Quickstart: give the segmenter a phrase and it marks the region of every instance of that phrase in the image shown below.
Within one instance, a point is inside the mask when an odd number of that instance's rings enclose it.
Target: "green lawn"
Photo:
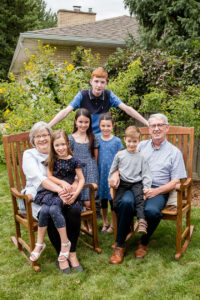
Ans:
[[[127,244],[127,252],[123,264],[115,266],[109,264],[109,259],[112,253],[111,247],[113,240],[112,234],[107,236],[99,234],[100,246],[103,250],[102,254],[98,255],[79,242],[77,251],[80,261],[84,268],[84,273],[72,273],[69,275],[65,275],[59,272],[55,265],[56,259],[56,254],[47,237],[46,238],[47,247],[39,260],[41,267],[41,272],[35,273],[11,242],[9,237],[15,233],[11,202],[9,196],[7,174],[4,166],[0,164],[0,218],[1,222],[0,239],[0,299],[18,299],[23,300],[34,299],[57,299],[61,300],[74,299],[148,299],[182,299],[200,299],[200,242],[199,219],[200,209],[195,207],[192,211],[192,222],[195,226],[195,230],[189,247],[183,257],[178,262],[174,260],[175,246],[175,224],[168,221],[162,221],[152,238],[149,251],[146,257],[142,260],[137,260],[133,257],[133,253],[137,245],[138,235],[132,237]],[[99,230],[102,224],[99,223]]]

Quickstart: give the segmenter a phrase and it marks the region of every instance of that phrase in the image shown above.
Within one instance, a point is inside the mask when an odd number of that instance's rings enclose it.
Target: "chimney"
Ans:
[[[73,6],[74,11],[79,12],[80,12],[81,8],[81,6]]]
[[[63,10],[58,10],[57,14],[58,20],[58,27],[61,27],[74,25],[88,23],[97,21],[96,20],[96,13],[92,12],[92,8],[90,8],[89,7],[88,12],[82,12],[81,10],[81,6],[73,6],[73,10],[67,10],[61,9]]]

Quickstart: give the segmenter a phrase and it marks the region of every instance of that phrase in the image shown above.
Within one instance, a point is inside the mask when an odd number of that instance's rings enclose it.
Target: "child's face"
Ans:
[[[81,116],[78,117],[76,121],[75,119],[75,123],[79,132],[82,133],[86,132],[90,125],[90,119],[86,117],[81,115]]]
[[[99,97],[101,95],[107,84],[107,82],[105,78],[101,77],[96,77],[94,76],[90,81],[90,83],[92,87],[92,92],[94,96]]]
[[[128,152],[133,153],[137,152],[137,147],[139,143],[139,138],[137,138],[125,137],[124,139]]]
[[[113,127],[112,121],[110,120],[102,120],[99,125],[101,131],[103,136],[105,137],[109,137],[112,133]]]
[[[59,158],[66,158],[68,155],[68,147],[64,138],[62,137],[59,138],[55,140],[54,141],[53,143],[54,149]]]

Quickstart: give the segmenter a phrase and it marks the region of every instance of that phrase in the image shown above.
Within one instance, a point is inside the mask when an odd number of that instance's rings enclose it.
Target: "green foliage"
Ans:
[[[140,38],[140,44],[150,49],[160,47],[163,49],[167,49],[177,54],[181,55],[184,50],[188,50],[193,51],[195,47],[199,42],[200,30],[200,21],[199,17],[200,11],[200,3],[196,0],[191,1],[183,0],[179,0],[175,1],[171,0],[161,0],[157,1],[151,0],[124,0],[125,7],[129,8],[131,14],[135,15],[139,22],[141,35]]]
[[[90,69],[98,62],[98,57],[93,57],[91,50],[85,50],[85,59],[84,66],[75,68],[72,64],[66,61],[62,64],[58,65],[55,61],[56,47],[51,47],[48,45],[42,46],[38,40],[38,50],[34,54],[30,53],[28,49],[24,49],[28,58],[28,62],[24,64],[24,70],[20,77],[21,78],[20,82],[16,82],[14,75],[10,72],[10,82],[4,82],[0,83],[0,96],[2,100],[7,103],[7,108],[3,115],[5,122],[6,132],[11,133],[29,130],[35,122],[42,120],[48,122],[63,108],[67,106],[78,92],[78,91],[89,87],[89,81],[88,74]],[[72,112],[69,118],[58,124],[55,128],[65,128],[67,132],[71,133],[74,117]]]
[[[143,50],[136,46],[131,49],[123,50],[118,49],[118,51],[109,57],[105,66],[111,79],[109,86],[125,103],[133,107],[141,113],[147,116],[151,113],[156,112],[162,112],[168,115],[171,124],[187,126],[195,126],[195,132],[197,136],[200,132],[199,113],[200,106],[199,101],[200,73],[200,65],[199,61],[200,55],[200,50],[189,54],[185,54],[181,57],[176,56],[160,50]],[[141,74],[137,73],[136,69],[132,69],[133,74],[139,74],[139,76],[135,76],[134,81],[127,77],[127,72],[131,63],[140,61]],[[122,129],[127,126],[128,117],[122,113],[117,112],[114,116]],[[123,84],[127,79],[127,85]],[[112,82],[116,83],[114,87]]]
[[[57,22],[57,18],[56,14],[50,11],[52,10],[46,11],[46,4],[44,0],[14,0],[16,1],[8,0],[1,0],[0,21],[0,41],[1,45],[0,50],[0,79],[6,79],[7,77],[8,71],[17,41],[19,34],[27,31],[45,28],[52,27],[56,26]]]

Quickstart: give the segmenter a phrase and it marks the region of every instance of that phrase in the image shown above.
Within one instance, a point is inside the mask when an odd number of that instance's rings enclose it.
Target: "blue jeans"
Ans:
[[[124,247],[127,234],[130,232],[130,228],[133,217],[135,213],[135,202],[133,193],[128,189],[123,195],[119,201],[115,210],[117,217],[117,233],[116,242],[118,247]],[[142,236],[141,241],[142,245],[146,245],[149,243],[149,239],[157,227],[162,217],[161,211],[164,207],[167,201],[168,197],[168,193],[166,194],[161,194],[154,197],[150,198],[145,201],[145,206],[144,210],[146,219],[148,224],[147,234]],[[156,186],[151,186],[154,187]]]

